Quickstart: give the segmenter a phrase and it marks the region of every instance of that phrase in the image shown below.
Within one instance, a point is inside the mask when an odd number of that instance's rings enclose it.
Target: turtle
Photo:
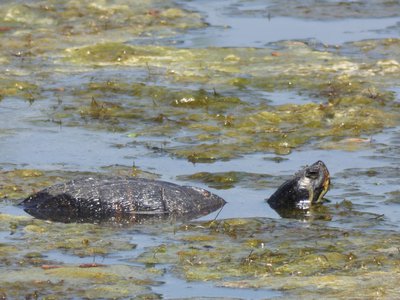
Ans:
[[[67,223],[74,222],[99,222],[108,221],[117,222],[142,223],[147,220],[185,220],[197,218],[211,213],[221,208],[226,204],[225,200],[205,189],[189,186],[183,186],[164,181],[132,177],[95,176],[77,177],[69,182],[56,184],[31,195],[20,203],[26,212],[36,218]],[[277,190],[266,202],[283,217],[291,216],[292,212],[297,210],[306,211],[312,204],[322,202],[323,197],[329,189],[330,181],[329,171],[322,161],[317,162],[299,171],[290,179],[282,184]]]
[[[132,177],[94,176],[83,176],[64,183],[55,184],[36,193],[23,200],[20,204],[27,213],[39,219],[68,223],[75,222],[79,223],[88,222],[94,223],[107,221],[118,222],[140,223],[149,219],[177,219],[182,220],[195,218],[206,215],[224,206],[225,200],[205,189],[189,186],[183,186],[164,181]]]

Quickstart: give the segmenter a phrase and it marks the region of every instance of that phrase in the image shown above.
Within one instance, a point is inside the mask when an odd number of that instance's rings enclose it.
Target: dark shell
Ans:
[[[302,214],[314,204],[323,202],[323,197],[329,189],[330,181],[330,177],[329,172],[325,164],[321,161],[317,161],[317,162],[300,170],[290,179],[283,183],[271,197],[266,202],[283,217],[287,217],[297,213]]]
[[[99,222],[104,221],[131,222],[139,223],[147,219],[193,219],[211,213],[224,205],[225,201],[221,198],[204,189],[186,186],[180,186],[172,183],[138,178],[108,177],[84,177],[46,188],[24,200],[21,204],[26,212],[37,218],[62,222]]]

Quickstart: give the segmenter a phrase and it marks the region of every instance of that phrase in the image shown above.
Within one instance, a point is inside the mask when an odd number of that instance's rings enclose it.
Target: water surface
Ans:
[[[301,1],[188,1],[114,1],[77,2],[73,1],[25,2],[6,1],[0,5],[0,67],[4,74],[0,78],[0,196],[5,199],[0,202],[0,267],[8,277],[0,277],[0,295],[11,298],[53,296],[57,298],[128,298],[133,297],[168,298],[217,297],[250,299],[281,298],[349,297],[358,283],[349,279],[344,286],[342,278],[361,278],[364,283],[360,291],[366,296],[395,296],[397,285],[389,281],[398,271],[396,250],[399,226],[400,139],[399,42],[400,6],[397,2],[370,4],[349,3],[350,8],[338,1],[306,1],[313,7],[309,11]],[[15,204],[21,199],[39,188],[89,172],[123,175],[134,174],[207,188],[228,201],[224,208],[182,227],[178,224],[144,227],[49,223],[31,218]],[[331,172],[332,182],[324,212],[310,220],[283,220],[264,201],[285,180],[302,167],[322,159]],[[201,172],[220,175],[224,179],[235,174],[230,183],[191,180],[189,176]],[[107,266],[84,269],[78,266],[94,262]],[[369,279],[375,277],[387,278],[379,287]],[[192,105],[184,106],[191,97],[195,100]],[[215,218],[222,223],[204,223]],[[326,281],[333,284],[318,290]]]

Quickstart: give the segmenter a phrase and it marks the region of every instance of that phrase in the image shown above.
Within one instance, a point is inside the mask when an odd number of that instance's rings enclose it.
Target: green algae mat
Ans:
[[[47,5],[3,4],[2,32],[4,64],[15,66],[0,77],[0,97],[25,99],[34,102],[50,96],[59,100],[47,111],[50,121],[68,126],[79,126],[92,129],[125,132],[135,141],[143,142],[149,138],[162,137],[169,141],[164,150],[174,156],[194,162],[207,162],[230,159],[245,154],[269,151],[284,155],[316,138],[326,141],[372,134],[399,123],[399,106],[390,88],[398,83],[400,40],[395,38],[348,43],[344,47],[360,53],[357,58],[335,50],[313,48],[312,44],[300,41],[277,42],[262,48],[182,48],[158,45],[137,45],[129,42],[144,35],[169,37],[188,30],[207,26],[200,15],[168,4],[149,1],[119,1],[112,5],[105,2],[93,3],[67,1],[64,5],[54,1]],[[286,91],[308,95],[314,102],[275,104],[262,96],[262,92],[275,92]],[[62,86],[69,76],[75,77],[78,72],[84,79],[75,87],[76,77]],[[106,79],[100,80],[90,70],[107,73]],[[28,74],[40,68],[40,75],[30,79]],[[49,83],[50,76],[59,80],[53,87]]]
[[[22,294],[53,299],[63,298],[66,294],[81,298],[120,298],[136,296],[158,298],[150,288],[160,285],[166,268],[176,276],[188,281],[211,281],[221,287],[259,289],[284,291],[286,297],[351,297],[357,287],[365,297],[396,297],[399,291],[396,283],[399,278],[399,234],[395,232],[374,230],[347,230],[328,227],[324,221],[303,222],[295,221],[280,221],[263,218],[239,219],[228,219],[219,221],[197,222],[184,225],[165,225],[138,229],[154,238],[161,233],[164,241],[137,252],[131,228],[123,227],[114,227],[86,224],[51,224],[25,217],[0,216],[1,232],[14,235],[9,244],[0,244],[1,263],[8,270],[0,276],[2,284],[0,292],[10,297],[16,297]],[[368,215],[364,217],[365,223],[374,224],[381,222],[375,215]],[[61,252],[61,262],[52,255],[55,251]],[[79,263],[83,257],[95,261],[88,263]],[[112,256],[122,257],[118,263],[113,262]],[[354,214],[347,213],[349,218],[354,218]],[[73,257],[77,262],[67,262]],[[343,208],[340,213],[345,214]]]
[[[204,1],[205,13],[190,8],[198,1],[121,0],[7,1],[0,2],[0,189],[0,299],[166,299],[162,288],[175,284],[185,290],[186,284],[194,283],[186,298],[201,297],[205,282],[210,290],[234,291],[225,298],[235,298],[235,291],[246,291],[247,298],[313,299],[317,298],[346,299],[353,297],[355,290],[366,299],[393,299],[399,295],[400,254],[398,225],[391,216],[396,215],[399,196],[400,56],[399,22],[385,29],[367,29],[377,38],[359,39],[333,46],[308,39],[283,40],[279,38],[257,44],[220,47],[211,45],[215,32],[228,33],[234,26],[209,24],[206,15],[241,19],[262,18],[268,20],[283,18],[315,22],[316,26],[325,22],[396,19],[400,16],[400,1],[349,2],[323,1],[228,1],[213,11],[211,2]],[[79,176],[98,173],[168,179],[195,185],[207,186],[226,198],[228,214],[181,224],[154,224],[147,226],[127,224],[58,224],[33,219],[16,206],[21,199],[49,185]],[[298,155],[306,150],[331,160],[333,185],[327,197],[332,200],[300,220],[260,217],[252,199],[259,197],[261,207],[268,205],[262,200],[298,167]],[[275,168],[260,169],[249,157],[259,158],[258,162]],[[104,143],[85,148],[87,140],[98,140]],[[163,175],[157,165],[173,165]],[[253,218],[235,217],[241,212],[257,216]],[[36,149],[51,149],[51,156]],[[364,165],[353,163],[351,157],[359,159]]]

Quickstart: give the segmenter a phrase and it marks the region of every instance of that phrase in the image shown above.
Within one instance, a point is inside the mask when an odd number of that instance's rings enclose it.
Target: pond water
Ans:
[[[206,20],[214,27],[206,32],[199,32],[192,37],[182,39],[182,45],[189,47],[203,47],[207,46],[228,47],[262,47],[266,44],[282,40],[303,40],[307,39],[328,45],[340,45],[346,42],[367,39],[393,37],[390,27],[398,26],[399,17],[375,18],[370,17],[360,18],[343,18],[339,17],[322,20],[316,15],[305,18],[286,17],[269,12],[269,3],[264,1],[248,1],[241,3],[237,1],[180,1],[190,7],[207,15]]]
[[[399,273],[397,243],[400,238],[400,76],[400,2],[380,1],[363,5],[358,2],[324,1],[254,1],[236,0],[214,1],[137,1],[133,0],[53,1],[4,1],[0,6],[0,168],[0,286],[0,298],[96,299],[141,297],[147,299],[202,298],[212,297],[234,299],[349,297],[356,287],[364,297],[392,298],[399,293],[396,282]],[[143,176],[204,187],[226,199],[227,203],[223,209],[184,225],[178,224],[143,226],[50,223],[34,219],[15,205],[21,199],[45,186],[86,173],[129,175],[135,172]],[[323,160],[330,170],[332,184],[324,210],[307,220],[285,220],[264,202],[281,183],[302,167]],[[87,268],[81,266],[92,262],[100,265]],[[383,278],[381,283],[374,284],[374,276]],[[193,105],[187,105],[184,99],[193,99]]]

